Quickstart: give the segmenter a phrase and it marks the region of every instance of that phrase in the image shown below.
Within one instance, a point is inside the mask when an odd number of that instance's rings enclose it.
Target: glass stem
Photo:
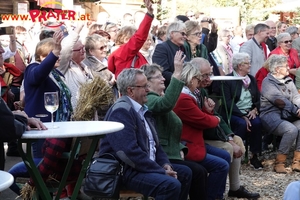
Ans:
[[[51,118],[52,128],[54,128],[53,115],[53,111],[51,114]]]

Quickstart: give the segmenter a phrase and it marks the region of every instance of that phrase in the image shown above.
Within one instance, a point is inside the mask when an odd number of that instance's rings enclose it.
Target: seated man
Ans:
[[[257,193],[252,193],[248,191],[242,186],[240,184],[240,177],[239,177],[241,162],[241,158],[244,152],[245,152],[245,148],[242,140],[238,135],[234,135],[233,131],[229,128],[227,124],[218,113],[215,112],[215,115],[217,115],[222,119],[218,128],[223,130],[217,130],[217,128],[207,129],[204,132],[204,136],[205,142],[211,145],[216,147],[221,148],[229,152],[231,156],[231,162],[229,172],[229,191],[228,196],[240,198],[255,199],[261,196]],[[193,65],[198,66],[200,71],[202,75],[201,81],[199,84],[199,90],[194,91],[197,97],[198,105],[202,110],[203,103],[205,98],[209,99],[206,91],[204,88],[209,86],[212,82],[209,77],[209,74],[211,74],[211,69],[210,64],[206,59],[202,58],[194,58],[191,62]],[[221,132],[224,134],[219,133]]]
[[[128,189],[133,190],[147,196],[153,197],[157,200],[175,200],[180,199],[181,191],[186,191],[186,187],[190,187],[191,178],[192,174],[189,168],[185,166],[181,168],[174,164],[172,167],[158,140],[156,131],[154,125],[154,120],[144,104],[147,102],[147,94],[149,91],[147,83],[147,79],[142,70],[129,68],[131,69],[124,69],[119,75],[117,81],[118,88],[122,96],[110,109],[106,115],[105,120],[120,122],[124,124],[125,128],[120,131],[106,135],[105,139],[101,139],[100,148],[100,154],[105,153],[111,153],[122,162],[124,167],[123,178],[123,183]],[[178,170],[178,179],[182,179],[181,184],[177,179],[177,172]]]

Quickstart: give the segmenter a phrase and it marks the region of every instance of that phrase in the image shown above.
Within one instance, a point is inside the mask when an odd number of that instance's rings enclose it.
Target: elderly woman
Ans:
[[[258,113],[260,106],[260,94],[255,78],[250,74],[250,56],[246,53],[238,53],[233,55],[232,65],[233,67],[233,72],[232,72],[226,76],[241,77],[245,78],[242,80],[232,80],[224,82],[224,90],[225,102],[223,102],[223,110],[225,105],[229,111],[232,107],[232,115],[230,119],[231,128],[234,133],[239,136],[245,141],[250,137],[250,150],[252,153],[252,157],[250,160],[250,165],[256,169],[261,169],[264,167],[258,159],[257,154],[261,152],[262,140],[262,128],[261,121],[258,115]],[[228,116],[223,115],[224,118],[227,118]]]
[[[184,43],[184,47],[187,58],[187,60],[191,60],[193,58],[197,57],[201,57],[207,59],[208,59],[208,52],[206,46],[203,44],[201,44],[202,33],[202,29],[198,22],[196,21],[186,21],[185,23],[186,27],[186,31],[187,37],[186,35],[186,40]]]
[[[184,83],[184,86],[177,102],[173,110],[181,120],[183,124],[181,139],[183,143],[185,143],[189,150],[184,160],[194,161],[203,166],[209,172],[207,187],[208,200],[223,199],[223,194],[225,190],[227,174],[229,169],[229,164],[231,160],[229,153],[221,149],[205,144],[203,137],[203,130],[205,129],[217,127],[220,122],[220,117],[213,115],[214,104],[206,98],[204,102],[205,105],[203,110],[199,109],[196,96],[193,94],[198,86],[201,79],[199,68],[189,63],[186,63],[181,74],[181,79]]]
[[[110,54],[111,52],[111,48],[115,45],[116,39],[119,29],[118,25],[114,23],[108,22],[106,22],[106,24],[103,30],[109,34],[110,36],[108,44],[108,50]]]
[[[233,71],[232,67],[232,63],[233,51],[230,44],[231,37],[230,32],[229,30],[221,30],[221,32],[219,35],[219,40],[218,45],[215,51],[214,51],[220,64],[221,63],[222,63],[223,69],[223,74],[228,74],[232,72]]]
[[[25,98],[25,111],[29,117],[35,117],[40,114],[48,114],[42,100],[45,92],[54,92],[58,91],[59,97],[59,106],[57,110],[54,114],[55,118],[54,121],[69,121],[73,110],[71,99],[72,91],[68,88],[67,81],[65,83],[65,78],[62,73],[57,69],[62,69],[59,63],[59,58],[61,51],[61,44],[64,37],[62,31],[54,33],[53,38],[48,38],[39,42],[36,48],[35,59],[37,62],[29,65],[26,69],[24,78]],[[41,161],[38,168],[44,180],[46,180],[52,174],[57,174],[57,179],[59,180],[63,174],[64,168],[58,168],[58,163],[65,162],[60,160],[63,152],[68,151],[73,140],[69,138],[54,138],[52,139],[40,140],[33,146],[33,150],[36,155],[35,158],[48,158]],[[83,157],[81,157],[74,162],[68,180],[72,181],[77,179],[79,171],[77,166],[81,164]],[[68,197],[73,191],[73,186],[68,184],[68,193],[65,189],[59,198],[62,198]],[[72,72],[71,74],[65,73],[66,76],[70,75],[75,71],[74,68],[66,68],[70,70],[62,72]],[[45,122],[50,121],[50,115],[47,116],[40,119]],[[32,180],[28,183],[33,186],[34,184]],[[57,147],[59,143],[61,147]],[[71,77],[76,79],[78,77]]]
[[[289,68],[290,73],[290,77],[294,80],[294,76],[296,72],[296,68],[299,68],[300,64],[300,59],[299,61],[298,53],[296,49],[292,48],[292,39],[290,34],[288,33],[280,33],[277,37],[277,48],[276,48],[272,51],[271,52],[269,56],[276,54],[279,55],[283,55],[287,57],[287,60]]]
[[[86,58],[82,61],[84,65],[86,65],[92,72],[93,76],[99,76],[105,80],[111,85],[114,85],[115,83],[114,75],[107,69],[106,61],[107,51],[107,42],[106,38],[99,36],[101,35],[94,34],[93,35],[86,37],[85,50],[86,54]]]
[[[144,57],[139,51],[142,47],[147,39],[151,27],[151,23],[154,17],[153,12],[152,4],[150,0],[144,0],[147,8],[147,12],[137,31],[134,27],[127,26],[123,27],[118,33],[116,41],[116,45],[121,45],[118,49],[112,52],[108,59],[108,69],[113,73],[114,73],[116,78],[123,69],[128,68],[140,68],[144,64],[148,63]]]
[[[190,191],[186,191],[186,195],[189,193],[190,200],[202,199],[206,199],[206,191],[207,173],[204,167],[193,162],[184,160],[182,156],[183,152],[187,153],[187,148],[180,143],[181,132],[182,128],[182,123],[176,114],[172,111],[178,99],[184,84],[180,79],[184,57],[182,57],[182,52],[178,51],[174,58],[174,72],[168,89],[164,92],[165,87],[164,84],[164,79],[162,75],[162,68],[158,65],[154,64],[141,66],[148,80],[149,92],[147,96],[148,100],[147,105],[150,111],[152,111],[157,123],[158,134],[161,145],[167,154],[169,159],[172,164],[176,164],[188,166],[192,171],[193,176]]]
[[[85,59],[85,49],[83,43],[79,39],[79,34],[82,29],[84,24],[79,24],[74,31],[70,31],[68,36],[63,39],[62,44],[62,49],[60,55],[60,63],[58,69],[65,77],[67,86],[70,88],[72,96],[72,104],[73,108],[76,108],[79,97],[79,89],[81,85],[92,79],[91,70],[81,62]]]
[[[156,46],[152,59],[153,63],[155,63],[163,67],[163,75],[166,80],[165,81],[166,88],[169,84],[171,80],[172,75],[174,71],[174,57],[177,51],[180,50],[184,51],[184,50],[183,46],[186,39],[186,27],[184,23],[180,21],[177,21],[172,23],[168,26],[167,33],[167,39],[166,41],[161,43]],[[188,62],[187,58],[186,59]]]
[[[286,173],[285,164],[287,155],[289,152],[292,145],[296,142],[294,157],[291,170],[299,172],[300,170],[300,142],[299,138],[300,120],[299,121],[300,113],[300,96],[292,80],[289,76],[289,67],[287,58],[283,55],[274,55],[270,57],[269,66],[270,73],[267,76],[262,83],[260,116],[264,127],[268,132],[278,136],[282,136],[282,139],[280,143],[276,159],[274,169],[278,173]]]

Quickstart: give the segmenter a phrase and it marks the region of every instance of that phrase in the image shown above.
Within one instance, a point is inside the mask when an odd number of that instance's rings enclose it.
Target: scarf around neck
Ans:
[[[54,68],[51,72],[52,77],[53,76],[56,83],[60,90],[59,91],[59,107],[56,112],[56,116],[55,121],[69,121],[72,114],[73,110],[71,103],[71,93],[69,89],[65,83],[64,82],[61,76],[57,70],[55,69]]]
[[[246,89],[248,89],[249,85],[250,85],[251,81],[250,77],[248,75],[244,76],[246,77],[243,81],[242,79],[243,83],[243,87]],[[239,77],[243,77],[236,72],[236,71],[233,71],[233,75]]]

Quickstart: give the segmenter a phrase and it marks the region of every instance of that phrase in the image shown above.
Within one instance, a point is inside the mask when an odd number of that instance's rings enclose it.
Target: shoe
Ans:
[[[254,169],[259,170],[259,169],[263,169],[263,165],[262,165],[261,161],[258,160],[257,156],[253,156],[250,160],[250,164],[253,168],[254,166]]]
[[[18,151],[16,150],[12,151],[7,151],[6,155],[9,156],[16,157],[20,157],[20,155]]]
[[[235,191],[229,190],[228,195],[228,197],[246,198],[249,199],[257,199],[261,196],[260,195],[259,193],[252,193],[250,192],[242,186],[241,185],[239,189]]]

